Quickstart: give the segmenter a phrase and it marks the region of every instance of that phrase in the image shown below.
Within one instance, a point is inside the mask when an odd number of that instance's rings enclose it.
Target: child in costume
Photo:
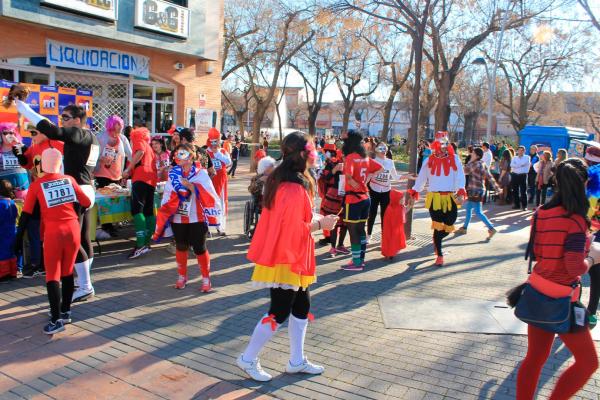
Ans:
[[[310,363],[304,353],[304,343],[309,317],[310,306],[309,285],[315,282],[316,262],[314,252],[314,242],[311,232],[323,229],[332,229],[338,220],[336,216],[313,215],[314,182],[307,171],[316,162],[317,156],[314,146],[309,137],[300,132],[291,132],[282,140],[281,149],[283,160],[270,176],[266,186],[263,211],[249,249],[248,259],[255,263],[252,279],[254,286],[270,288],[271,304],[268,313],[258,321],[247,348],[237,359],[237,365],[253,379],[259,381],[270,381],[272,376],[263,370],[258,359],[259,352],[289,316],[290,359],[286,368],[287,373],[321,374],[325,368]]]
[[[318,180],[318,186],[321,199],[320,215],[340,215],[343,209],[344,197],[339,192],[339,183],[343,170],[344,165],[340,155],[339,159],[334,143],[333,144],[325,144],[325,154],[326,160],[325,165]],[[347,225],[340,219],[334,229],[329,232],[329,242],[331,246],[329,253],[332,258],[339,254],[350,254],[349,250],[343,246],[347,231]]]
[[[352,260],[341,268],[350,271],[363,271],[367,245],[367,235],[365,229],[365,225],[368,220],[370,205],[369,191],[367,184],[369,176],[379,173],[384,168],[373,159],[367,157],[367,153],[362,144],[362,136],[357,132],[349,130],[342,149],[344,156],[345,198],[345,208],[344,221],[347,225],[350,233]]]
[[[0,242],[0,280],[15,278],[17,277],[17,259],[14,250],[16,231],[16,223],[18,211],[14,201],[15,196],[14,191],[10,182],[6,180],[0,180],[0,234],[2,238]]]
[[[79,203],[80,207],[87,208],[91,206],[91,201],[84,192],[73,177],[61,174],[62,154],[57,149],[49,148],[42,153],[42,169],[45,175],[35,180],[29,189],[20,218],[16,237],[15,248],[18,254],[22,252],[23,237],[35,206],[39,205],[41,214],[42,233],[44,249],[44,263],[46,271],[46,285],[50,305],[51,317],[50,321],[43,329],[43,333],[51,335],[64,330],[64,324],[71,323],[71,313],[70,309],[74,288],[73,268],[80,245],[81,237],[78,214],[75,209],[75,203]]]
[[[594,242],[600,241],[600,162],[600,158],[590,154],[586,154],[586,160],[589,165],[593,165],[588,168],[587,194],[590,204],[588,215],[591,221],[591,228],[595,235]],[[596,315],[600,298],[600,264],[595,264],[590,267],[588,273],[590,277],[590,288],[588,305],[590,329],[592,329],[596,326],[598,321]]]
[[[228,210],[228,180],[227,169],[232,163],[229,153],[220,147],[220,132],[215,128],[210,128],[208,135],[208,147],[207,152],[212,162],[215,171],[215,175],[211,177],[215,189],[220,199],[223,213],[218,231],[221,235],[225,235],[226,231],[226,221]]]
[[[210,256],[206,246],[206,239],[208,232],[208,226],[218,226],[221,214],[220,201],[206,170],[196,163],[196,151],[190,144],[179,144],[174,151],[174,159],[177,165],[171,169],[163,194],[162,205],[158,211],[156,228],[152,240],[158,240],[163,234],[166,227],[170,222],[174,236],[176,249],[176,259],[178,270],[178,279],[174,288],[181,289],[185,288],[188,279],[187,270],[188,251],[191,245],[195,253],[202,277],[201,292],[207,292],[211,290],[210,274]]]
[[[466,198],[465,183],[465,177],[461,161],[448,141],[448,132],[441,131],[436,133],[434,142],[431,146],[432,154],[425,160],[412,189],[408,189],[413,201],[418,199],[418,193],[422,191],[427,183],[429,184],[429,191],[427,195],[425,205],[429,210],[432,222],[434,250],[437,257],[434,265],[442,266],[444,262],[442,248],[442,240],[455,230],[454,225],[457,218],[457,211],[458,207],[456,197]]]

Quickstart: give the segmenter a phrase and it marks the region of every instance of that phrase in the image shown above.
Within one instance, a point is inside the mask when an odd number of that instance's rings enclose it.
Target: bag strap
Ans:
[[[537,226],[537,210],[533,217],[533,222],[529,240],[526,251],[525,256],[525,260],[529,260],[528,267],[528,274],[532,274],[532,264],[534,260],[535,262],[534,246],[535,234]]]

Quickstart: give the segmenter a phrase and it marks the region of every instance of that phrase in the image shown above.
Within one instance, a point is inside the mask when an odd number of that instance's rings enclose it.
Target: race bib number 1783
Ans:
[[[42,183],[42,189],[47,206],[49,208],[55,207],[64,204],[76,202],[76,195],[72,184],[70,180],[65,178]]]

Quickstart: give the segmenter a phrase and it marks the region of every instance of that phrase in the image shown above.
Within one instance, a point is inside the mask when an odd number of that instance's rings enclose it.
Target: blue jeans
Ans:
[[[464,203],[464,207],[466,214],[466,216],[463,228],[467,229],[470,222],[473,209],[476,214],[483,222],[489,229],[494,229],[492,224],[482,211],[482,203],[474,201],[467,201]]]

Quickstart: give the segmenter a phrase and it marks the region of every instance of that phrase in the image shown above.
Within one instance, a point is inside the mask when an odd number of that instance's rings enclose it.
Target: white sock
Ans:
[[[290,344],[290,363],[295,366],[300,365],[304,360],[304,345],[308,322],[308,319],[299,319],[290,314],[288,326],[288,332]]]
[[[271,338],[280,326],[278,323],[275,330],[272,330],[271,323],[262,323],[263,318],[268,317],[268,315],[266,315],[259,320],[254,330],[248,345],[242,356],[243,361],[249,362],[257,358],[260,352],[264,346]]]
[[[90,264],[89,260],[87,260],[79,263],[75,263],[74,267],[77,273],[77,279],[80,290],[91,291],[92,287],[90,273]]]
[[[92,257],[93,258],[89,258],[89,267],[91,271],[91,269],[94,258]]]

